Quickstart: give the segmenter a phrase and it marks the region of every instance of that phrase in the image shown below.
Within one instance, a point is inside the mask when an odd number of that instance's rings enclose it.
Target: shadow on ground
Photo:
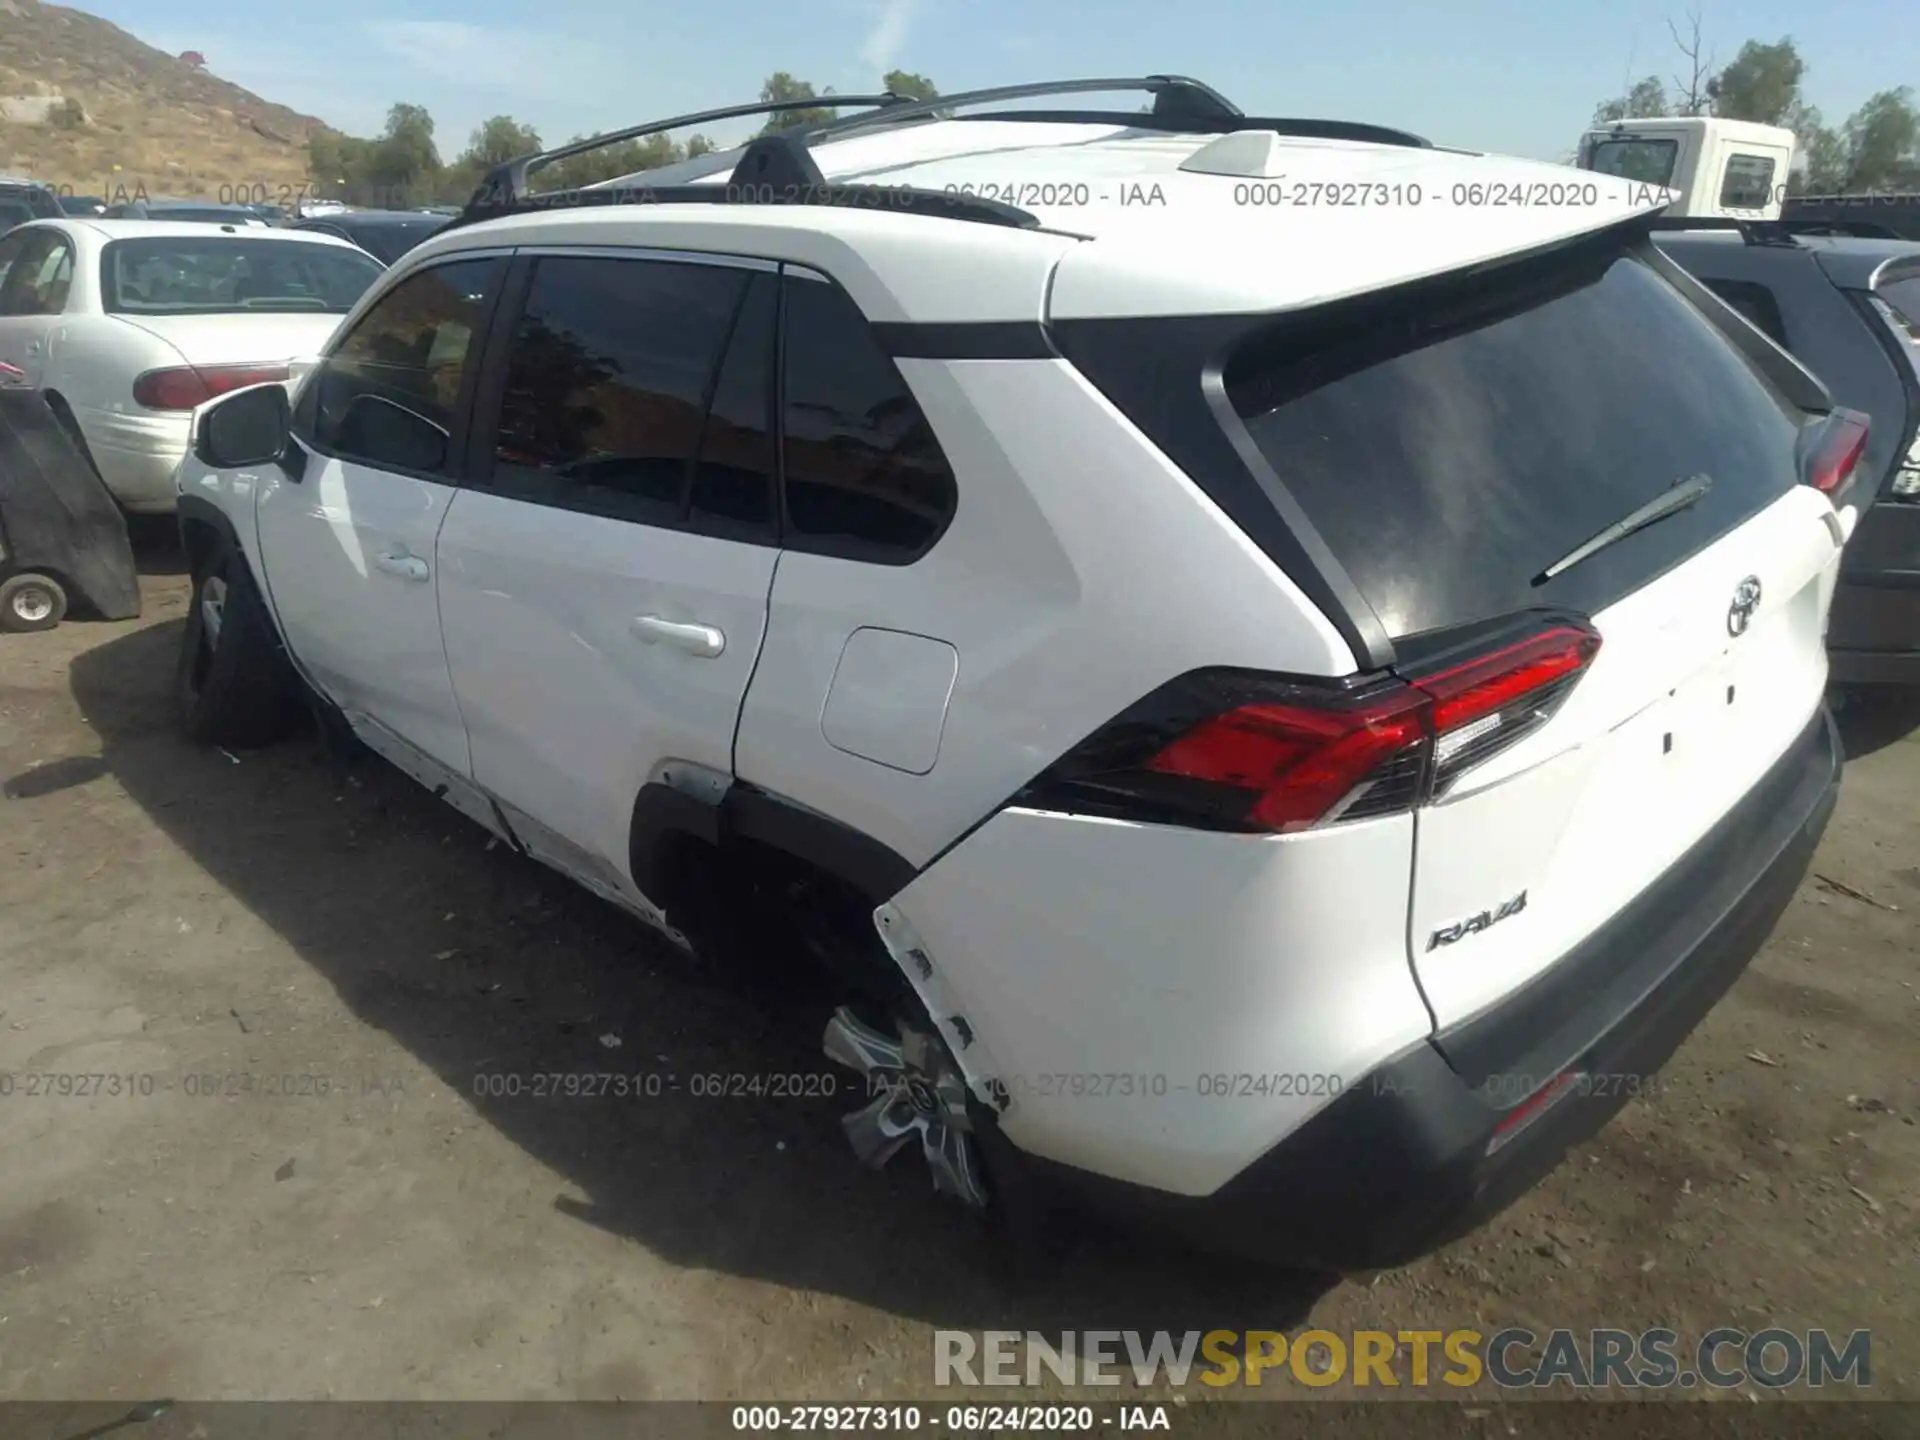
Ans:
[[[829,1001],[803,985],[780,998],[708,984],[644,927],[499,845],[378,761],[338,770],[308,737],[236,757],[191,748],[175,736],[168,701],[179,623],[148,626],[75,658],[72,689],[114,775],[169,836],[325,976],[360,1019],[387,1032],[531,1156],[576,1183],[589,1202],[554,1200],[558,1213],[627,1236],[674,1262],[841,1296],[939,1326],[972,1329],[1290,1329],[1305,1317],[1325,1283],[1218,1261],[1132,1238],[1076,1232],[1059,1255],[1030,1258],[932,1194],[924,1166],[901,1161],[878,1175],[856,1168],[837,1127],[850,1099],[693,1098],[691,1076],[835,1075],[817,1045]],[[681,1088],[656,1100],[564,1103],[475,1093],[488,1076],[615,1071],[678,1075]]]
[[[177,519],[172,515],[127,515],[126,519],[129,541],[133,551],[136,568],[142,576],[173,576],[187,574],[186,560],[180,546]]]

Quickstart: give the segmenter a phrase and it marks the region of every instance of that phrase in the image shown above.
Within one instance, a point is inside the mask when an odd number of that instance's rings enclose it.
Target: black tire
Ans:
[[[253,581],[244,555],[224,546],[211,557],[204,571],[197,570],[176,672],[176,706],[182,731],[194,743],[253,749],[273,743],[295,730],[302,715],[300,684]],[[209,632],[205,608],[211,590],[216,585],[221,589],[217,633]]]
[[[16,633],[45,631],[56,627],[68,612],[68,598],[62,586],[52,577],[32,572],[22,572],[0,583],[0,630]]]

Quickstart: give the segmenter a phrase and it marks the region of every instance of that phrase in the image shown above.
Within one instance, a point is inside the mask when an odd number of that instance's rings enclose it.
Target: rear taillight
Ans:
[[[1860,412],[1838,408],[1815,427],[1804,450],[1802,471],[1805,482],[1830,497],[1838,495],[1845,489],[1866,449],[1870,431],[1869,417]]]
[[[1290,680],[1242,672],[1204,671],[1173,681],[1088,738],[1025,789],[1016,803],[1037,808],[1225,830],[1285,833],[1341,821],[1399,813],[1444,794],[1460,776],[1543,725],[1588,667],[1601,643],[1593,629],[1568,621],[1443,667],[1356,685]]]
[[[289,377],[288,365],[237,365],[168,367],[145,372],[135,379],[132,390],[134,401],[145,408],[159,410],[190,410],[222,394],[256,384],[286,381]]]

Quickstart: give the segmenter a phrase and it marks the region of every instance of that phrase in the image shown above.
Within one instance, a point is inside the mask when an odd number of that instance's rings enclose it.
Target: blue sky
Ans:
[[[1399,124],[1441,142],[1551,159],[1570,150],[1597,100],[1621,91],[1629,74],[1672,73],[1682,64],[1665,26],[1684,9],[1652,0],[1570,4],[1563,0],[1340,0],[1307,7],[1248,0],[712,0],[670,6],[623,0],[422,0],[330,0],[326,5],[268,7],[255,0],[90,0],[87,7],[168,51],[201,50],[215,74],[356,134],[376,133],[391,102],[422,103],[434,115],[442,154],[450,159],[484,117],[504,112],[533,125],[548,143],[661,116],[752,99],[766,74],[779,68],[844,93],[874,86],[894,66],[927,74],[944,90],[1071,76],[1182,72],[1208,80],[1251,113],[1316,115]],[[1763,0],[1702,8],[1704,34],[1721,62],[1745,40],[1794,36],[1809,64],[1808,95],[1836,122],[1875,90],[1920,79],[1920,28],[1910,0]]]

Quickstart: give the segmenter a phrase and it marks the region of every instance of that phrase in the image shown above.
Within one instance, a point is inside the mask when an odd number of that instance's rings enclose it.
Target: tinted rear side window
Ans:
[[[784,285],[784,455],[787,547],[885,563],[908,563],[928,549],[946,527],[957,503],[954,476],[926,418],[897,368],[879,345],[861,312],[844,292],[825,282],[790,274]]]
[[[1428,296],[1413,310],[1379,299],[1367,310],[1311,320],[1242,354],[1226,375],[1230,397],[1267,462],[1395,638],[1545,604],[1592,610],[1637,588],[1745,519],[1796,483],[1794,444],[1801,419],[1709,322],[1639,254],[1612,247],[1487,291]],[[1536,579],[1555,561],[1677,482],[1703,472],[1714,480],[1707,498],[1544,582]]]
[[[682,518],[689,480],[712,389],[750,273],[727,267],[624,258],[540,257],[510,348],[490,488],[519,499],[641,522],[677,522]]]

